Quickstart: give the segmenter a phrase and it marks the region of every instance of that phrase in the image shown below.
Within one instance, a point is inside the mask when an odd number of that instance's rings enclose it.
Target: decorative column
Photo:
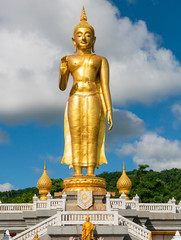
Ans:
[[[36,205],[38,200],[38,196],[37,198],[36,193],[33,197],[33,210],[36,211]]]
[[[170,202],[171,202],[172,206],[172,213],[176,213],[176,206],[175,205],[176,201],[174,197],[173,197]]]
[[[108,192],[107,191],[106,198],[106,210],[109,211],[111,210],[111,206],[110,199],[111,194]]]

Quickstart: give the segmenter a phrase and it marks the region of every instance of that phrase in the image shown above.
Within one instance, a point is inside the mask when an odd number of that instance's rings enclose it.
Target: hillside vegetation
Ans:
[[[173,197],[177,200],[177,204],[181,199],[181,169],[176,169],[176,168],[169,170],[165,170],[158,172],[151,170],[147,170],[148,165],[139,165],[139,169],[127,172],[128,177],[132,180],[132,187],[130,195],[131,200],[137,193],[140,198],[140,202],[155,203],[164,202],[168,202],[169,199]],[[35,193],[38,197],[38,189],[35,187],[31,188],[27,188],[22,190],[14,190],[6,192],[0,192],[0,199],[2,203],[28,203],[32,202],[32,198]],[[107,191],[116,193],[116,197],[119,197],[119,194],[116,185],[117,182],[122,173],[120,172],[115,172],[107,173],[109,172],[104,172],[98,176],[106,179],[107,185]],[[63,189],[62,182],[62,178],[56,179],[51,178],[53,184],[51,192],[52,196],[56,192],[62,191]]]

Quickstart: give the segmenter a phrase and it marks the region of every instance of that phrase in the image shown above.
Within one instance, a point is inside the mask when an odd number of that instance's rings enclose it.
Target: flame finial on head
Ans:
[[[87,17],[85,12],[84,5],[82,11],[80,21],[87,21]]]

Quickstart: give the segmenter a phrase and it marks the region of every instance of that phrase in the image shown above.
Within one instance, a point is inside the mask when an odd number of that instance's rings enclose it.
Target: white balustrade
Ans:
[[[139,203],[139,210],[142,211],[158,212],[172,212],[173,210],[173,205],[168,203],[163,204],[165,203]]]
[[[139,198],[137,195],[131,200],[125,200],[122,195],[119,199],[112,199],[107,197],[106,199],[107,201],[107,209],[109,208],[113,210],[120,209],[131,209],[141,211],[160,212],[170,212],[172,213],[181,212],[181,201],[178,206],[174,203],[176,202],[174,198],[173,198],[167,203],[139,203]],[[108,205],[109,202],[110,208]]]
[[[94,224],[116,225],[118,225],[118,212],[116,211],[67,211],[63,212],[59,211],[61,212],[57,212],[58,220],[58,225],[72,225],[83,224],[85,221],[87,214],[89,215],[90,219],[90,221]]]
[[[35,211],[38,209],[55,209],[59,208],[61,211],[65,211],[66,203],[66,196],[65,196],[61,199],[53,199],[52,200],[51,195],[46,199],[48,200],[39,200],[37,196],[35,195],[33,198],[33,203],[24,203],[12,204],[8,203],[8,204],[0,202],[0,213],[3,212],[14,212],[31,211]]]
[[[63,210],[64,206],[64,202],[63,199],[52,199],[50,202],[50,208],[52,209],[56,209],[57,207],[62,208],[63,211],[64,209]]]
[[[32,227],[19,234],[12,238],[15,240],[32,240],[35,236],[36,232],[38,232],[39,237],[41,237],[47,233],[47,230],[48,226],[53,226],[57,225],[57,214],[53,216]]]
[[[122,225],[124,225],[128,227],[128,233],[134,237],[135,237],[140,240],[149,240],[150,238],[151,232],[143,227],[135,223],[124,217],[120,215],[118,215],[119,223]]]
[[[46,209],[48,205],[46,200],[40,200],[42,201],[38,201],[36,204],[36,209]]]
[[[1,202],[0,207],[0,212],[16,212],[29,211],[33,210],[33,204],[25,204],[27,203],[23,204],[2,204]]]

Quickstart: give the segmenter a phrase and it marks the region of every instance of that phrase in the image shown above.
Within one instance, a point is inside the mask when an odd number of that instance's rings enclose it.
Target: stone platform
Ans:
[[[72,226],[49,226],[48,228],[47,235],[42,238],[45,240],[66,240],[70,238],[70,237],[74,237],[76,239],[74,240],[81,239],[82,228],[83,227],[79,225],[75,226],[76,225]],[[99,238],[100,237],[105,239],[106,240],[130,240],[130,238],[128,234],[128,230],[127,226],[100,226],[96,225],[94,229],[94,238],[95,240]]]

